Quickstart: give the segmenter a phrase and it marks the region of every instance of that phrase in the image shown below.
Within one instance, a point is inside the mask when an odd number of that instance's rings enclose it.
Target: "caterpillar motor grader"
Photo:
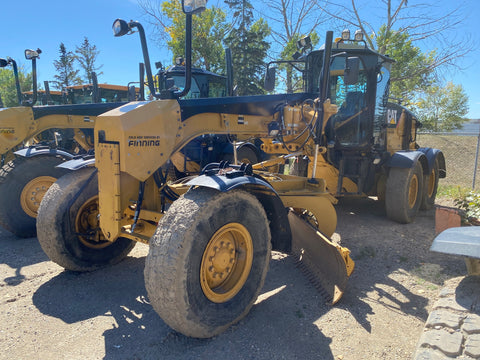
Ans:
[[[432,177],[443,166],[441,152],[417,149],[411,146],[414,120],[406,109],[388,103],[388,69],[392,60],[352,41],[333,42],[333,33],[327,31],[324,48],[304,53],[295,63],[302,72],[306,90],[300,93],[197,99],[180,99],[189,91],[191,82],[191,24],[193,14],[205,8],[206,0],[182,0],[182,7],[186,15],[186,60],[185,85],[183,89],[169,89],[165,94],[156,94],[152,85],[147,48],[143,47],[148,80],[153,94],[161,100],[129,103],[99,116],[95,124],[95,159],[75,159],[61,165],[75,171],[64,176],[51,186],[40,205],[37,223],[38,240],[50,259],[68,270],[89,271],[119,262],[131,251],[137,241],[150,244],[145,266],[145,282],[151,304],[164,321],[174,329],[188,336],[203,338],[217,335],[246,315],[262,289],[272,249],[290,253],[332,304],[337,302],[345,291],[347,280],[355,267],[348,250],[334,243],[329,238],[336,229],[335,197],[331,194],[342,195],[372,190],[371,182],[382,190],[382,171],[386,200],[393,192],[404,211],[415,208],[423,197],[423,179]],[[253,137],[262,138],[264,152],[285,153],[277,158],[258,164],[233,165],[226,161],[206,165],[199,176],[188,177],[177,183],[166,182],[165,165],[172,156],[201,134],[229,134],[240,140]],[[294,175],[262,171],[267,167],[285,162],[291,158],[301,159]],[[116,20],[113,27],[116,36],[131,33],[138,23]],[[386,141],[389,132],[395,133],[402,141],[387,148]],[[346,93],[338,92],[336,85],[345,84]],[[354,162],[358,164],[357,176],[351,176]],[[344,110],[339,104],[342,95],[347,103]],[[267,71],[269,82],[273,77],[273,71]],[[366,115],[376,120],[367,124]],[[349,92],[361,92],[364,97],[354,95]],[[352,109],[351,100],[358,107]]]
[[[11,64],[14,69],[19,106],[0,109],[0,154],[1,158],[0,181],[0,225],[20,237],[30,237],[36,234],[36,215],[42,198],[49,186],[66,173],[65,169],[55,167],[60,163],[77,155],[93,151],[93,126],[96,116],[123,104],[119,102],[104,103],[102,99],[108,96],[104,92],[109,91],[117,95],[115,99],[127,102],[127,86],[112,88],[112,85],[98,86],[95,76],[93,84],[83,86],[79,89],[67,89],[71,99],[81,90],[83,96],[87,90],[90,95],[90,104],[66,104],[50,106],[35,106],[38,96],[36,73],[36,60],[42,51],[26,49],[25,53],[26,59],[32,61],[33,92],[22,95],[15,63],[11,58],[0,60],[1,68]],[[46,81],[45,100],[47,104],[51,103],[52,97]],[[110,99],[114,100],[114,94]]]

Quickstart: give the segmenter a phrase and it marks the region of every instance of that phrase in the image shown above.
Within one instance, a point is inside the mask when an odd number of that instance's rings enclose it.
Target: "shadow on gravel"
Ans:
[[[22,268],[49,260],[41,248],[37,238],[19,238],[9,232],[1,227],[0,228],[0,242],[2,249],[0,253],[0,263],[8,265],[10,268],[15,269],[15,275],[4,279],[5,283],[10,286],[15,286],[21,283],[25,280],[25,276],[22,273]]]
[[[461,275],[464,267],[457,259],[428,251],[435,235],[434,210],[421,211],[412,224],[399,224],[386,218],[384,207],[380,202],[370,198],[365,199],[342,199],[336,207],[338,219],[337,232],[341,239],[341,244],[349,248],[356,264],[354,273],[351,277],[344,297],[338,305],[351,313],[366,331],[371,332],[371,325],[367,318],[373,313],[372,304],[378,304],[391,311],[411,315],[425,321],[428,316],[428,295],[423,295],[425,287],[442,287],[444,279]],[[422,275],[422,269],[428,266],[437,271]],[[417,284],[412,275],[418,276]],[[435,285],[425,285],[427,281]]]
[[[480,276],[466,276],[458,285],[455,290],[455,299],[457,303],[467,309],[474,314],[480,315]]]
[[[106,359],[210,359],[216,356],[233,360],[248,359],[311,359],[334,360],[329,346],[332,340],[323,335],[313,323],[329,309],[318,305],[322,301],[316,292],[296,269],[287,257],[271,261],[270,270],[261,296],[248,315],[241,321],[217,337],[205,340],[188,338],[170,329],[158,316],[148,302],[143,276],[144,258],[128,258],[124,261],[113,267],[98,272],[84,273],[64,272],[40,286],[33,296],[33,303],[43,314],[57,318],[68,324],[72,324],[102,316],[111,317],[112,326],[104,331]],[[286,266],[291,268],[284,272]]]
[[[113,267],[90,273],[63,272],[40,286],[33,296],[33,303],[43,314],[57,318],[69,324],[91,321],[102,316],[111,318],[111,325],[104,325],[105,359],[210,359],[216,356],[233,360],[248,359],[311,359],[334,360],[331,348],[332,339],[324,335],[316,323],[331,310],[299,270],[295,268],[290,258],[277,254],[271,261],[266,283],[257,302],[243,320],[215,338],[204,340],[188,338],[173,331],[160,319],[148,302],[143,276],[144,258],[129,257],[121,263]],[[342,200],[337,207],[338,219],[337,236],[341,237],[341,243],[349,248],[356,263],[356,269],[350,280],[344,298],[335,306],[350,313],[366,331],[372,332],[372,325],[369,319],[376,318],[380,306],[390,312],[415,316],[423,321],[427,319],[428,295],[421,295],[425,285],[415,283],[413,274],[427,264],[438,266],[440,278],[428,280],[440,286],[444,283],[441,276],[457,276],[464,272],[463,263],[459,265],[458,260],[428,251],[434,236],[433,212],[422,213],[412,225],[402,225],[386,220],[382,206],[370,199],[354,200]],[[327,326],[333,318],[323,321],[321,326]]]

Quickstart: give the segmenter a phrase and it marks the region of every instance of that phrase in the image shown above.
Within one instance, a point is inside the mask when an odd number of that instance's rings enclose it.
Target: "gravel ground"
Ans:
[[[311,286],[289,257],[281,253],[273,253],[265,286],[256,304],[246,318],[217,337],[206,340],[191,339],[172,331],[157,315],[148,302],[143,277],[144,262],[148,247],[139,243],[129,257],[118,265],[101,271],[86,273],[67,272],[49,260],[42,251],[36,238],[20,239],[0,228],[0,242],[2,249],[0,256],[0,359],[174,359],[209,359],[217,356],[230,359],[329,359],[342,360],[411,359],[430,311],[445,281],[466,274],[463,258],[430,252],[429,248],[434,237],[434,211],[422,212],[412,224],[402,225],[386,219],[383,208],[372,199],[348,199],[337,204],[338,224],[334,239],[351,250],[357,266],[345,294],[339,303],[332,307],[325,305],[315,288]]]

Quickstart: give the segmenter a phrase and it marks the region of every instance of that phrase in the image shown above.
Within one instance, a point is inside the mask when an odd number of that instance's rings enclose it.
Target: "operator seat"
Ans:
[[[328,143],[335,142],[336,135],[341,135],[343,143],[345,136],[344,131],[341,130],[342,126],[347,124],[352,123],[353,117],[361,112],[365,107],[365,94],[360,91],[353,91],[346,94],[345,100],[338,110],[337,114],[333,115],[328,121],[325,128],[325,134],[327,138]],[[335,134],[340,130],[342,134]],[[350,126],[347,126],[346,130]],[[347,122],[345,121],[351,119]]]

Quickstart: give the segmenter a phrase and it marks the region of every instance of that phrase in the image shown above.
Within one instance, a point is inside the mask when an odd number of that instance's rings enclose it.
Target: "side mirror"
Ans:
[[[267,68],[267,70],[265,74],[264,85],[264,89],[268,91],[273,91],[275,87],[276,69],[277,68],[273,67],[271,68]]]
[[[8,61],[5,59],[1,59],[0,57],[0,67],[2,68],[7,66],[8,65]]]
[[[202,12],[206,7],[207,0],[182,0],[182,8],[184,13],[187,14],[194,14]]]
[[[131,29],[128,23],[124,20],[120,19],[116,19],[113,24],[112,27],[113,32],[115,37],[119,37],[128,34],[131,30]]]
[[[39,58],[39,54],[40,55],[42,51],[39,49],[35,50],[27,49],[25,51],[25,57],[27,60],[31,60]]]
[[[357,83],[358,81],[360,66],[360,61],[358,57],[347,57],[345,65],[344,74],[344,83],[347,85],[353,85]]]

